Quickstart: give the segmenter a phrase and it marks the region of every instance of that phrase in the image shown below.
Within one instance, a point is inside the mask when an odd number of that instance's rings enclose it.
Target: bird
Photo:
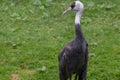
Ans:
[[[87,73],[88,55],[88,44],[84,36],[81,28],[80,21],[84,8],[84,6],[82,2],[80,1],[74,1],[67,10],[66,10],[62,13],[65,14],[72,11],[76,11],[75,22],[75,34],[76,32],[75,38],[64,47],[58,55],[59,69],[59,80],[72,80],[72,76],[75,75],[75,80],[84,80],[88,79],[86,77]]]

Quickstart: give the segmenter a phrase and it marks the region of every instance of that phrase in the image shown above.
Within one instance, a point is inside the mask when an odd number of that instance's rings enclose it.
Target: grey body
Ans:
[[[88,45],[83,35],[82,31],[80,27],[80,24],[76,24],[75,26],[76,36],[74,39],[63,48],[58,57],[59,61],[59,79],[62,80],[66,80],[70,79],[70,80],[72,79],[72,75],[75,74],[76,74],[75,79],[76,80],[86,80],[87,67],[88,57]]]

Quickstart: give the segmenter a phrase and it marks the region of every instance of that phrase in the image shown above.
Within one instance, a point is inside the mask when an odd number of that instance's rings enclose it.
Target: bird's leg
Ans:
[[[63,77],[61,70],[59,73],[59,80],[64,80]]]
[[[80,75],[79,76],[78,80],[86,80],[86,76],[87,70],[83,68],[84,69]]]
[[[70,73],[69,78],[69,80],[72,80],[72,75]]]
[[[68,76],[67,78],[66,72],[64,72],[60,71],[59,74],[59,80],[67,80]]]

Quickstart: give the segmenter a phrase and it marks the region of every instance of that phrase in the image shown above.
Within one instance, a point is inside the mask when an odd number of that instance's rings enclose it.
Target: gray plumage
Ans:
[[[60,53],[58,57],[59,59],[59,74],[60,80],[67,80],[69,78],[71,80],[72,78],[72,74],[76,74],[75,80],[86,80],[87,67],[88,55],[88,45],[84,37],[79,24],[76,24],[75,27],[76,35],[75,39],[74,39],[64,47],[62,51]]]
[[[69,43],[63,48],[58,57],[59,61],[59,80],[72,80],[72,75],[75,74],[76,76],[75,75],[75,80],[86,80],[87,69],[88,55],[88,45],[83,35],[80,24],[80,20],[84,7],[83,3],[79,1],[76,1],[72,3],[70,7],[66,10],[65,10],[63,14],[64,14],[71,11],[75,11],[77,12],[75,18],[75,27],[76,37]]]

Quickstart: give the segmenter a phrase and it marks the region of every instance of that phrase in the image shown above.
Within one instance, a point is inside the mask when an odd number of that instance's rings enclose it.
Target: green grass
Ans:
[[[17,80],[58,80],[58,62],[57,58],[58,54],[63,47],[70,41],[74,38],[75,34],[74,29],[74,20],[75,12],[73,12],[64,16],[63,17],[62,12],[74,1],[72,0],[40,0],[42,1],[36,0],[1,0],[0,3],[0,80],[10,80],[12,79],[12,75],[16,74],[19,75]],[[120,80],[120,24],[120,0],[81,0],[84,4],[85,7],[81,22],[82,29],[87,40],[89,44],[89,59],[88,72],[87,79],[90,80]]]

